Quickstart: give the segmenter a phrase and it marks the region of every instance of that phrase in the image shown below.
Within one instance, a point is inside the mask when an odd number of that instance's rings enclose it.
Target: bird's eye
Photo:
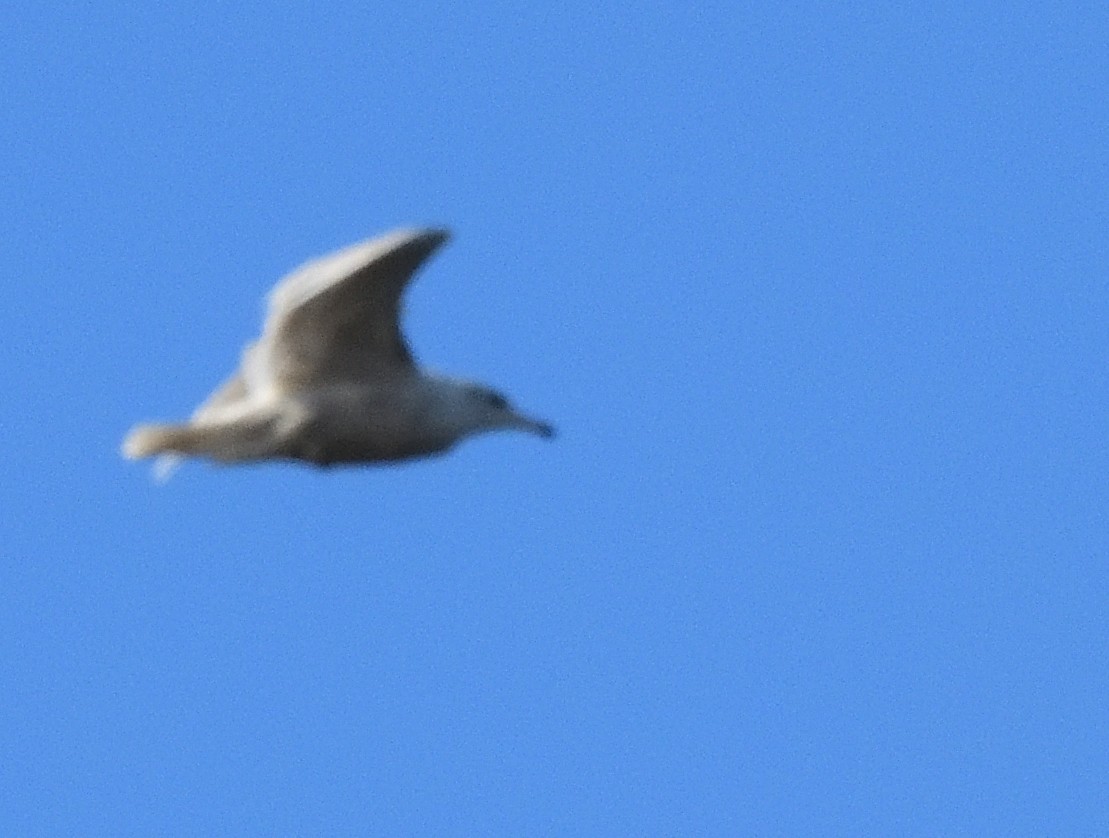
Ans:
[[[496,409],[503,409],[507,408],[507,400],[501,394],[494,392],[487,392],[485,395],[485,400],[488,405]]]

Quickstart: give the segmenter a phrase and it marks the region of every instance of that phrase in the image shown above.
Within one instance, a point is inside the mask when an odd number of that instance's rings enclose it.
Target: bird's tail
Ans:
[[[184,456],[206,457],[222,463],[239,462],[281,455],[281,437],[275,434],[275,418],[264,411],[256,415],[239,417],[236,421],[225,423],[152,424],[135,426],[123,441],[121,452],[128,460],[156,456],[155,475],[160,480],[165,480]]]
[[[130,431],[122,444],[121,451],[124,457],[131,459],[138,459],[155,456],[154,479],[161,484],[169,479],[184,459],[182,453],[190,440],[189,427],[180,425],[139,425]]]
[[[180,453],[188,453],[194,433],[188,425],[171,425],[151,424],[137,426],[130,431],[124,440],[121,449],[123,456],[128,459],[141,459],[159,454]]]

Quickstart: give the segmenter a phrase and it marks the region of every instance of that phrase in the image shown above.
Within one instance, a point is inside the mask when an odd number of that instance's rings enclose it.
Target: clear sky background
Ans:
[[[1104,4],[948,3],[866,10],[834,4],[458,4],[33,4],[3,11],[0,271],[3,275],[0,518],[0,832],[6,835],[1088,835],[1109,833],[1109,560],[1107,423],[1109,15]],[[263,293],[302,260],[402,224],[448,225],[456,234],[410,289],[406,331],[424,364],[490,383],[561,430],[553,444],[525,435],[487,435],[435,461],[325,473],[286,464],[226,469],[190,463],[163,487],[116,451],[136,420],[183,418],[229,371],[261,322]]]

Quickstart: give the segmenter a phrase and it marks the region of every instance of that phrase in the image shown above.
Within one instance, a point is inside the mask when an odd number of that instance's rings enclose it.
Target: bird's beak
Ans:
[[[510,422],[510,427],[537,435],[544,438],[553,438],[555,435],[555,430],[552,425],[518,413],[513,413]]]

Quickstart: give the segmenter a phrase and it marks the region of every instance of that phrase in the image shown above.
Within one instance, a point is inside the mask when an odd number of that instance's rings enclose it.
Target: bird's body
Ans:
[[[274,459],[298,460],[322,466],[344,463],[387,462],[444,452],[462,438],[482,431],[515,428],[550,437],[553,432],[549,425],[516,413],[498,393],[475,384],[421,371],[414,363],[399,328],[400,297],[412,273],[447,237],[441,230],[400,231],[356,245],[303,266],[281,282],[270,296],[270,310],[262,337],[246,348],[238,371],[199,408],[187,424],[138,426],[128,435],[122,450],[129,459],[157,455],[204,457],[226,463]]]

